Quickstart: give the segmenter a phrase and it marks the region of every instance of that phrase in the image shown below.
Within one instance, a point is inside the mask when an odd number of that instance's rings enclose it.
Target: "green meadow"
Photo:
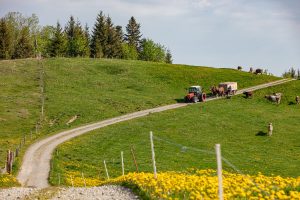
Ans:
[[[299,122],[300,114],[300,105],[295,105],[295,96],[300,94],[300,81],[293,81],[285,84],[256,91],[253,98],[247,99],[241,95],[228,99],[224,99],[196,104],[174,110],[151,114],[145,117],[109,126],[92,132],[74,139],[58,147],[53,159],[53,168],[51,172],[50,182],[54,185],[58,184],[58,173],[62,178],[62,182],[72,174],[79,174],[84,173],[86,177],[104,180],[106,176],[103,163],[105,159],[110,177],[116,177],[122,175],[120,152],[124,151],[125,172],[135,172],[136,168],[132,157],[131,148],[133,148],[139,171],[152,172],[151,150],[150,145],[149,132],[153,131],[157,167],[157,171],[184,171],[190,168],[196,168],[205,169],[209,168],[216,169],[216,162],[214,145],[220,143],[223,159],[223,168],[228,171],[251,174],[256,174],[260,172],[267,175],[279,175],[285,177],[296,177],[300,176],[299,168],[300,164],[300,148],[299,144],[300,138]],[[265,99],[264,96],[275,92],[283,92],[282,104],[278,105]],[[274,129],[272,137],[267,136],[267,126],[269,122],[273,123]]]
[[[186,88],[192,85],[201,85],[207,93],[211,85],[224,81],[237,81],[240,88],[251,86],[280,79],[276,77],[264,75],[258,76],[232,69],[221,69],[181,65],[175,65],[138,61],[132,61],[108,59],[70,58],[53,58],[40,61],[31,59],[0,61],[0,167],[4,166],[7,149],[16,150],[25,135],[26,141],[21,150],[21,155],[15,163],[14,172],[16,173],[25,149],[33,142],[48,135],[85,124],[145,109],[174,103],[181,102],[186,92]],[[44,85],[44,115],[41,119],[41,81]],[[67,122],[76,116],[76,120],[67,125]],[[37,122],[39,125],[36,134],[36,126]]]

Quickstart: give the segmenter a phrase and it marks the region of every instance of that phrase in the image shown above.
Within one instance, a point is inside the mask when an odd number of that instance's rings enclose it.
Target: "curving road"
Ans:
[[[21,167],[17,178],[22,185],[22,186],[27,187],[45,188],[49,186],[48,181],[48,177],[50,170],[50,162],[52,153],[56,147],[60,144],[65,142],[70,139],[91,131],[97,129],[124,121],[130,120],[136,118],[145,116],[151,113],[161,112],[167,110],[174,109],[186,106],[189,104],[183,103],[174,104],[145,110],[109,119],[105,120],[95,123],[83,126],[62,132],[44,139],[33,144],[29,147],[25,153]],[[244,89],[237,91],[236,95],[241,94],[245,91],[252,91],[285,83],[294,80],[292,79],[282,79],[277,81],[256,86]],[[208,98],[207,101],[215,100],[219,98]]]

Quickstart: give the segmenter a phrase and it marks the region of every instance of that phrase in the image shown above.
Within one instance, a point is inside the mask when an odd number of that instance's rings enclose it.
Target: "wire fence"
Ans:
[[[17,157],[20,155],[21,151],[28,141],[32,142],[33,140],[37,138],[40,132],[44,118],[45,114],[45,72],[44,65],[41,59],[38,58],[37,62],[38,64],[38,72],[40,100],[40,107],[39,116],[36,122],[34,127],[27,133],[25,133],[21,136],[19,144],[13,148],[7,150],[7,154],[6,156],[4,168],[1,169],[1,172],[4,173],[12,174],[13,172],[13,167]]]
[[[182,165],[182,171],[186,170],[189,165],[184,163],[186,159],[179,160],[185,156],[194,160],[192,161],[199,160],[202,162],[201,158],[205,158],[205,162],[210,162],[211,167],[212,165],[216,171],[215,177],[216,175],[218,178],[218,190],[220,199],[223,199],[223,194],[222,165],[226,165],[227,171],[230,167],[231,171],[242,176],[246,179],[262,193],[267,195],[271,195],[268,190],[265,190],[257,181],[246,174],[221,153],[222,146],[218,144],[214,147],[213,146],[209,149],[205,149],[188,146],[182,144],[171,140],[160,137],[155,135],[156,136],[150,136],[150,138],[133,144],[130,148],[130,150],[119,149],[121,150],[115,153],[118,157],[113,157],[104,156],[97,161],[102,160],[95,169],[99,170],[97,177],[98,180],[107,180],[121,176],[130,172],[152,172],[154,178],[156,178],[161,169],[163,173],[167,169],[160,166],[160,160],[167,159],[171,162],[179,158],[178,165]],[[52,181],[56,182],[56,184],[61,185],[62,184],[72,186],[87,186],[87,179],[92,177],[95,178],[95,174],[85,171],[83,166],[80,170],[80,174],[67,175],[63,171],[55,172],[55,170],[51,170]],[[137,156],[136,151],[142,151],[147,152],[147,159],[141,159]],[[143,149],[134,149],[132,146],[143,146]],[[176,169],[168,168],[169,171],[176,171],[181,168],[176,167]],[[189,167],[196,167],[198,163],[196,163]],[[157,154],[160,159],[155,159]],[[126,167],[126,165],[131,165],[131,167]],[[54,169],[53,162],[52,164],[52,169]],[[124,154],[126,158],[124,163]],[[76,178],[77,184],[74,183]],[[82,183],[78,185],[78,181]],[[59,166],[55,167],[59,169]],[[93,182],[97,184],[99,182]],[[172,155],[174,158],[171,159]],[[177,154],[178,156],[173,156]]]

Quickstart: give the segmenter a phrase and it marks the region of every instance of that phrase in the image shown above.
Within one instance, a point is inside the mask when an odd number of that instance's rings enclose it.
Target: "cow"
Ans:
[[[263,72],[263,70],[261,69],[256,69],[255,72],[256,75],[264,73]]]
[[[212,95],[217,96],[218,94],[217,87],[216,86],[212,86],[211,89]]]
[[[296,96],[295,100],[297,105],[298,104],[300,103],[300,97],[298,96]]]
[[[273,93],[273,95],[266,95],[265,98],[273,102],[277,102],[275,103],[280,104],[282,95],[281,93]]]
[[[214,96],[224,96],[225,94],[225,89],[223,87],[219,87],[213,86],[212,88],[211,86],[211,91]]]
[[[244,94],[246,98],[249,98],[253,96],[253,91],[246,91],[242,93]]]

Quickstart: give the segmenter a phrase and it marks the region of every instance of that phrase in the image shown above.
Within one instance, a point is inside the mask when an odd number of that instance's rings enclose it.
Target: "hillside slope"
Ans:
[[[216,164],[214,152],[214,145],[219,142],[222,147],[222,156],[232,164],[224,162],[224,169],[229,171],[256,174],[260,172],[269,175],[276,175],[296,177],[300,176],[298,168],[300,164],[299,158],[300,154],[299,142],[300,138],[299,124],[300,112],[300,106],[294,103],[295,96],[300,94],[300,81],[294,81],[285,84],[257,91],[252,99],[245,99],[242,95],[227,99],[198,104],[161,113],[155,113],[143,118],[121,123],[95,131],[65,143],[58,148],[59,154],[54,154],[54,169],[51,173],[51,184],[57,184],[57,173],[61,176],[64,182],[71,176],[79,178],[83,171],[86,178],[95,183],[105,179],[106,175],[103,164],[105,159],[111,177],[121,176],[120,150],[124,152],[125,168],[126,173],[135,171],[135,166],[133,162],[131,148],[133,146],[138,165],[140,171],[152,172],[152,168],[149,131],[153,131],[155,136],[154,140],[157,166],[158,171],[184,171],[190,168],[209,168],[216,169]],[[277,105],[265,99],[264,95],[274,92],[283,92],[283,98],[281,104]],[[266,136],[268,122],[273,122],[274,130],[272,137]]]
[[[188,86],[198,84],[204,86],[206,92],[211,85],[224,81],[239,81],[239,87],[245,87],[275,80],[279,78],[268,76],[256,76],[248,73],[227,69],[216,69],[204,67],[196,67],[177,65],[171,65],[138,61],[85,59],[81,58],[71,59],[61,58],[43,60],[39,63],[33,59],[5,61],[0,62],[1,89],[0,98],[0,166],[4,165],[6,150],[10,149],[15,150],[26,134],[26,146],[42,136],[64,129],[127,113],[180,101],[185,93]],[[36,123],[40,121],[41,107],[41,80],[44,84],[45,112],[38,134],[35,134]],[[75,116],[77,116],[75,121],[68,125],[66,123]]]

